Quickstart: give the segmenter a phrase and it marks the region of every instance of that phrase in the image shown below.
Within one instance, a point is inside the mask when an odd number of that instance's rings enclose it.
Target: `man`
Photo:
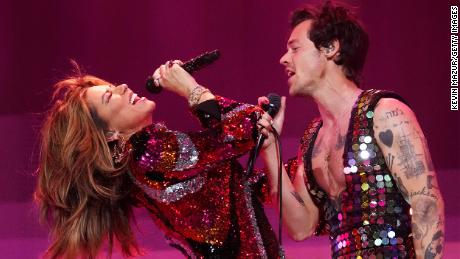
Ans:
[[[319,10],[307,8],[294,12],[291,22],[292,31],[287,44],[287,52],[280,60],[288,75],[289,93],[293,96],[311,97],[318,105],[320,118],[312,121],[303,135],[297,159],[291,161],[282,169],[283,197],[283,223],[294,240],[303,240],[313,235],[330,234],[332,258],[441,258],[444,236],[444,207],[426,140],[414,114],[402,98],[388,91],[364,90],[359,88],[359,76],[363,67],[368,47],[368,35],[346,9],[327,2]],[[272,198],[276,205],[278,195],[278,164],[276,147],[272,138],[268,138],[262,152],[268,172]],[[271,129],[271,124],[280,132],[283,119],[282,113],[272,121],[267,114],[259,121],[265,134]]]

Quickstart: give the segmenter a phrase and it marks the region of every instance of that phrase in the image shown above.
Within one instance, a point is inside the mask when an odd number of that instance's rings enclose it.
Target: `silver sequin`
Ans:
[[[182,171],[190,168],[196,165],[197,161],[198,163],[199,152],[188,135],[184,133],[180,132],[174,132],[175,136],[176,135],[179,146],[178,155],[179,155],[175,166],[174,171]]]
[[[139,187],[151,198],[157,201],[167,204],[177,201],[189,194],[195,193],[202,188],[206,181],[204,177],[200,176],[172,185],[162,190],[154,189],[142,183],[136,179],[132,176],[131,176],[135,184]]]
[[[252,106],[248,104],[244,104],[235,108],[229,112],[222,115],[222,121],[227,120],[231,118],[241,111],[247,109],[251,107]]]

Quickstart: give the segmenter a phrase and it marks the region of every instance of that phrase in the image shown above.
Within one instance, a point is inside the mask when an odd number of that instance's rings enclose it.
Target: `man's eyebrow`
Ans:
[[[298,39],[292,39],[288,41],[287,45],[289,46],[293,44],[298,42]]]

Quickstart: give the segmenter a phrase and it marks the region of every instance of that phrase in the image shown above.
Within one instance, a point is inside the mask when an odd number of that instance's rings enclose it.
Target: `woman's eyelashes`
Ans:
[[[111,89],[107,89],[105,93],[104,94],[104,103],[107,104],[108,104],[110,99],[112,95],[112,93]]]

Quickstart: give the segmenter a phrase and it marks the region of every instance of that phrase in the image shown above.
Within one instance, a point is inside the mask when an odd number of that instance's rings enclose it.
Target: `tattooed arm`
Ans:
[[[378,144],[384,154],[386,163],[398,185],[400,191],[412,209],[412,230],[417,258],[441,258],[444,244],[444,203],[437,183],[436,176],[426,140],[414,114],[408,106],[395,99],[384,98],[379,101],[375,110],[374,123],[374,133]]]

